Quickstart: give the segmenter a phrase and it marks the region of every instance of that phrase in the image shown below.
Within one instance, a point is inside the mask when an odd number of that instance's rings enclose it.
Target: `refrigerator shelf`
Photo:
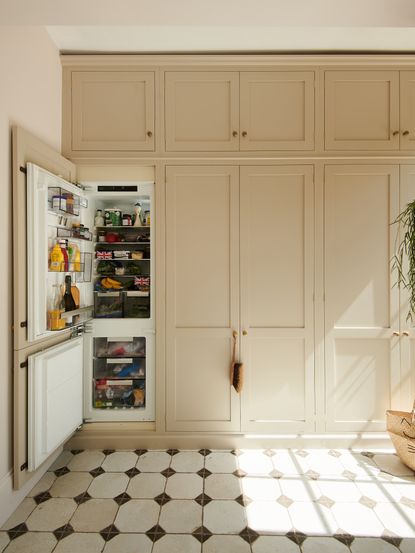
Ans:
[[[74,316],[88,313],[93,311],[94,307],[93,305],[88,305],[90,306],[86,306],[78,308],[74,310],[64,312],[61,314],[61,318],[70,318]]]
[[[85,234],[85,236],[80,236],[77,232],[72,229],[63,227],[59,225],[56,229],[57,231],[56,236],[59,238],[67,238],[73,240],[92,241],[92,233],[88,231]]]

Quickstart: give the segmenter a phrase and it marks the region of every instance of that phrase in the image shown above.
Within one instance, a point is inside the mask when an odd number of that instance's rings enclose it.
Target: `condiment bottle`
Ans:
[[[50,257],[50,263],[49,267],[50,271],[55,271],[59,272],[64,270],[64,255],[61,248],[60,243],[57,242],[54,246],[51,252]]]

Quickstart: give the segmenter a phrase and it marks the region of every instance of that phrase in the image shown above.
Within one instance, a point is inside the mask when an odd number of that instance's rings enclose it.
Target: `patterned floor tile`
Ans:
[[[294,477],[292,476],[287,478],[282,478],[278,481],[282,492],[286,496],[290,498],[294,501],[307,501],[309,502],[315,500],[322,495],[320,488],[316,482],[302,477]]]
[[[242,494],[242,486],[243,480],[231,474],[212,474],[207,478],[205,480],[205,492],[211,499],[235,499]]]
[[[239,534],[240,531],[248,525],[245,508],[235,501],[223,500],[215,500],[204,506],[204,525],[214,534]]]
[[[191,533],[196,529],[202,525],[202,508],[197,502],[188,500],[173,500],[162,506],[159,521],[160,526],[168,533]],[[205,511],[209,506],[210,504],[205,507]]]
[[[118,505],[113,499],[92,499],[79,505],[70,521],[72,526],[76,532],[98,532],[113,523],[118,510]]]
[[[329,536],[333,535],[338,526],[338,525],[332,514],[333,507],[331,511],[326,509],[323,510],[323,507],[315,503],[301,502],[294,502],[288,509],[294,528],[309,536]]]
[[[302,474],[308,470],[308,466],[304,471],[301,464],[300,466],[298,459],[291,450],[275,450],[275,454],[272,459],[273,468],[278,471],[284,475],[298,475]]]
[[[105,472],[125,472],[132,468],[136,466],[138,459],[137,455],[133,452],[123,451],[117,451],[107,456],[101,465]]]
[[[412,509],[401,504],[391,503],[379,503],[374,507],[373,511],[387,530],[404,538],[415,538],[415,514]]]
[[[404,538],[401,543],[400,545],[400,549],[401,553],[413,553],[415,550],[415,538]]]
[[[205,468],[212,473],[232,473],[238,468],[237,461],[237,456],[236,456],[229,452],[214,451],[205,457]]]
[[[272,478],[261,476],[247,476],[239,481],[241,486],[243,494],[255,501],[267,500],[276,501],[281,494],[281,488],[278,480]]]
[[[136,468],[142,472],[161,472],[169,467],[172,457],[168,453],[159,451],[149,451],[140,456],[137,463]]]
[[[170,467],[177,472],[186,472],[184,473],[192,472],[196,473],[204,467],[204,457],[199,452],[195,451],[183,451],[173,456]]]
[[[154,543],[153,553],[200,553],[202,546],[200,542],[196,540],[193,536],[189,535],[182,535],[179,534],[175,535],[167,535],[163,537]]]
[[[120,507],[114,522],[116,526],[121,532],[144,533],[157,524],[160,512],[160,507],[154,500],[132,500]]]
[[[71,460],[73,459],[74,455],[68,450],[64,450],[58,457],[52,465],[50,466],[48,470],[53,472],[68,465]]]
[[[95,477],[87,491],[92,498],[113,498],[124,492],[125,492],[130,480],[124,473],[105,473]]]
[[[289,539],[283,536],[260,536],[252,545],[252,553],[300,553],[300,547]]]
[[[272,460],[273,458],[263,455],[262,450],[245,450],[242,455],[238,457],[238,467],[242,470],[251,475],[268,475],[274,468]]]
[[[94,478],[87,472],[68,472],[68,473],[56,479],[49,491],[49,492],[52,497],[68,497],[73,498],[86,491]]]
[[[103,551],[103,553],[151,553],[153,542],[144,534],[120,534],[105,544]]]
[[[232,536],[214,535],[203,543],[202,549],[203,553],[221,553],[225,552],[230,553],[251,553],[251,548],[249,543],[239,536]]]
[[[34,497],[41,493],[48,491],[56,479],[55,473],[51,472],[46,472],[39,481],[32,489],[29,493],[27,497]]]
[[[105,543],[100,534],[94,533],[74,533],[60,541],[53,553],[101,553]]]
[[[260,535],[285,535],[292,527],[292,522],[290,518],[288,509],[277,502],[259,501],[253,501],[246,509],[247,525]]]
[[[20,524],[25,522],[29,516],[37,506],[36,501],[32,498],[25,498],[6,522],[2,526],[1,530],[8,530]]]
[[[6,549],[8,553],[51,553],[57,542],[56,538],[52,533],[38,532],[30,532],[18,537],[10,543]]]
[[[99,450],[87,450],[73,456],[69,463],[67,465],[70,471],[75,471],[88,472],[100,466],[104,460],[105,456],[103,452]]]
[[[203,491],[203,479],[197,474],[177,473],[168,478],[165,492],[173,499],[194,499],[200,495]]]
[[[346,545],[335,539],[330,537],[308,537],[303,543],[301,547],[303,553],[350,553],[349,549]]]
[[[67,524],[71,518],[77,507],[76,503],[73,499],[67,498],[53,498],[38,505],[36,508],[28,518],[26,522],[28,529],[32,531],[48,531],[52,532],[57,529]]]
[[[325,476],[317,481],[317,486],[321,493],[336,502],[358,502],[362,495],[355,482],[341,477],[331,476]]]
[[[399,553],[399,549],[383,540],[374,538],[356,538],[353,542],[350,547],[352,553]]]
[[[377,537],[381,536],[385,528],[376,515],[374,511],[358,503],[336,503],[331,510],[339,528],[354,536],[368,536]]]
[[[5,532],[0,532],[0,553],[5,549],[8,544],[10,540],[10,539],[7,533]]]
[[[142,499],[148,498],[151,499],[163,493],[167,480],[164,476],[158,473],[141,473],[130,479],[126,492],[133,498]]]

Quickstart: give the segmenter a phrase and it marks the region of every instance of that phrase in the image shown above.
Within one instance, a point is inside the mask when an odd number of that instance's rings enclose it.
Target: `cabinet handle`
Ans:
[[[246,137],[248,133],[245,131],[242,132],[242,137]]]
[[[233,131],[232,134],[233,137],[237,137],[238,136],[238,132],[237,131]]]
[[[401,334],[397,331],[393,331],[393,336],[398,336]]]
[[[392,135],[395,136],[399,134],[399,132],[400,131],[396,130],[394,131],[393,131]]]
[[[247,336],[248,334],[249,333],[245,330],[243,330],[242,334],[244,335],[242,336]]]
[[[409,135],[409,132],[410,131],[406,130],[402,132],[403,136],[405,136]]]
[[[150,139],[153,135],[152,131],[147,131],[147,135]]]
[[[407,331],[403,331],[403,335],[405,336],[409,336],[411,334]]]

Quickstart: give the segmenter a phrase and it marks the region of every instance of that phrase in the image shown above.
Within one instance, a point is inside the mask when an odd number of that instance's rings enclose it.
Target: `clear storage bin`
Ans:
[[[146,362],[145,358],[140,358],[100,358],[94,359],[94,377],[97,379],[105,379],[109,378],[113,379],[117,378],[121,379],[125,378],[136,379],[145,378],[145,366]]]
[[[145,407],[145,384],[142,380],[132,379],[96,379],[94,382],[93,403],[95,408],[102,409],[113,408],[126,409],[141,408]]]
[[[111,358],[141,357],[146,357],[146,337],[120,338],[98,337],[94,339],[94,356],[98,358],[113,357]]]
[[[134,291],[130,292],[123,292],[124,318],[150,318],[150,292]]]
[[[122,318],[123,314],[123,300],[121,292],[94,292],[94,318]]]

